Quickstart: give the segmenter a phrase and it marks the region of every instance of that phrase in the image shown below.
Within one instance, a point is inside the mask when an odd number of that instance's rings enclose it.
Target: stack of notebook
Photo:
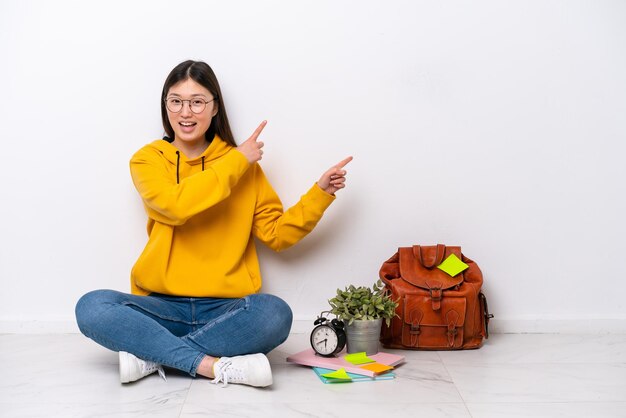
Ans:
[[[404,356],[388,353],[380,352],[374,355],[366,356],[365,352],[361,353],[346,354],[344,351],[336,357],[327,358],[318,355],[311,348],[287,357],[287,361],[302,365],[311,366],[319,378],[325,383],[337,383],[385,380],[396,378],[393,372],[394,367],[404,362]]]

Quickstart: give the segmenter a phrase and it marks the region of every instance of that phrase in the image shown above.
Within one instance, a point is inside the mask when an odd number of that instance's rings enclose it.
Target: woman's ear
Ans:
[[[216,104],[215,103],[212,115],[212,117],[215,117],[217,115],[218,111],[218,105]]]

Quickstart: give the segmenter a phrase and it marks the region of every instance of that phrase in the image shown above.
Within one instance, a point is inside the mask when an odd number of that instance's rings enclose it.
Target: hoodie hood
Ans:
[[[216,135],[207,148],[200,156],[189,159],[185,154],[181,152],[171,143],[163,139],[156,140],[147,146],[158,150],[170,163],[175,164],[180,160],[180,164],[185,163],[191,165],[201,164],[204,157],[205,164],[217,159],[225,154],[233,148],[232,146],[228,144]]]
[[[176,166],[176,183],[180,184],[180,178],[181,166],[194,166],[200,164],[202,165],[201,169],[204,171],[206,162],[207,164],[219,158],[229,152],[233,147],[222,140],[219,136],[215,135],[213,139],[205,151],[197,157],[190,159],[179,150],[170,142],[164,139],[156,140],[146,147],[153,148],[163,155],[164,158],[172,164]],[[183,169],[181,171],[188,171]]]

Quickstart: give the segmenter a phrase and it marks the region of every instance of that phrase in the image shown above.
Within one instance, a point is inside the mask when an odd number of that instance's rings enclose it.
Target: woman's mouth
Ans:
[[[196,125],[196,123],[194,122],[179,122],[179,126],[180,126],[182,131],[186,133],[191,133],[194,129]]]

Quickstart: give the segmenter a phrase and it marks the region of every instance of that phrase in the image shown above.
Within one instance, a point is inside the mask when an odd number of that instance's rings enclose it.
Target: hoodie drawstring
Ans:
[[[177,157],[176,175],[177,184],[179,184],[179,174],[180,156],[180,152],[178,151],[176,151]]]
[[[181,183],[180,182],[179,174],[180,160],[180,152],[178,151],[176,151],[177,157],[176,176],[177,184]],[[202,165],[202,171],[206,170],[205,169],[205,156],[202,156],[202,161],[201,159]]]

